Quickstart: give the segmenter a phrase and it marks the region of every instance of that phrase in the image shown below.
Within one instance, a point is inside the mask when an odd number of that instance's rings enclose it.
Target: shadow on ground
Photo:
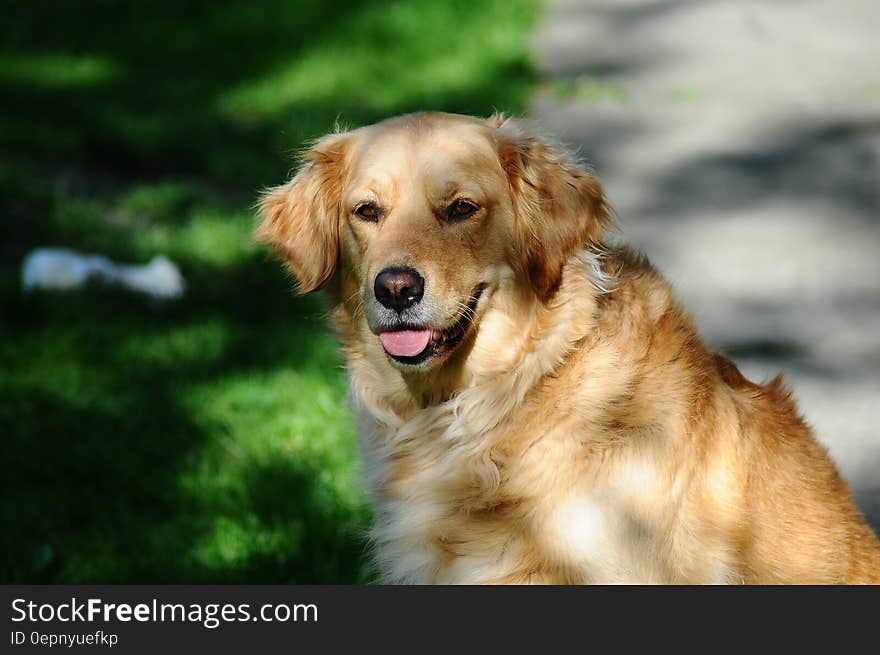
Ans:
[[[880,148],[880,121],[836,122],[795,131],[779,124],[759,149],[742,153],[722,153],[690,159],[650,182],[658,191],[659,199],[636,211],[657,216],[677,216],[693,212],[707,214],[714,211],[747,210],[750,205],[771,201],[784,202],[794,199],[799,203],[825,203],[872,224],[880,220],[877,210],[880,205]]]

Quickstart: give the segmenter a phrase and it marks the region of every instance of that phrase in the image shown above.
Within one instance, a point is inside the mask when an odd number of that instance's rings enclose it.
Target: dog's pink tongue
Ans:
[[[379,336],[384,349],[390,354],[394,356],[405,357],[410,357],[418,355],[425,349],[429,342],[431,337],[431,330],[425,329],[423,330],[410,330],[390,331],[382,332]]]

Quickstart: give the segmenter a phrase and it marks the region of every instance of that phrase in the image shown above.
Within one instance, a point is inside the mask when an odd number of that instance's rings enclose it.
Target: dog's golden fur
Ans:
[[[642,256],[602,245],[602,230],[609,221],[609,207],[597,180],[515,121],[428,113],[407,116],[319,140],[305,155],[305,165],[291,181],[264,194],[257,237],[280,252],[305,292],[325,288],[347,361],[351,395],[377,515],[373,536],[384,581],[400,583],[880,583],[880,547],[823,447],[816,442],[779,378],[763,386],[747,381],[730,361],[706,348],[667,284]],[[454,351],[425,367],[400,366],[382,349],[372,308],[373,279],[384,266],[416,267],[425,278],[425,301],[436,328],[455,319],[474,287],[484,285],[466,336]],[[464,221],[445,221],[437,208],[462,194],[479,206],[478,213]],[[361,220],[353,209],[365,198],[381,209],[381,220]]]

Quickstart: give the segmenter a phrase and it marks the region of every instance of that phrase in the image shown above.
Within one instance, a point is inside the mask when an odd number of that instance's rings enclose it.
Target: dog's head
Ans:
[[[508,279],[530,290],[540,302],[549,302],[562,281],[563,266],[576,251],[598,241],[610,212],[599,183],[560,152],[524,129],[519,121],[495,117],[485,120],[447,114],[426,113],[399,117],[368,127],[324,137],[305,153],[304,165],[290,182],[268,191],[262,198],[257,239],[277,249],[295,275],[302,293],[317,290],[330,283],[339,302],[349,304],[352,321],[363,321],[392,362],[402,370],[426,369],[443,363],[478,327],[479,318],[494,291]]]

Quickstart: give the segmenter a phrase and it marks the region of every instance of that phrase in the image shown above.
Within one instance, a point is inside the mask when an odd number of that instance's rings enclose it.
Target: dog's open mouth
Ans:
[[[419,366],[441,355],[452,352],[462,341],[473,324],[477,305],[486,285],[479,285],[471,296],[467,304],[453,323],[446,328],[438,329],[425,326],[404,326],[380,332],[379,337],[383,347],[388,355],[398,363],[413,366]]]

